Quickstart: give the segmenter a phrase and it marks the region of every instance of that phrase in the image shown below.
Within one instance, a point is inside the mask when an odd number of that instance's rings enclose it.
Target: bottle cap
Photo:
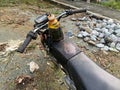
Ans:
[[[51,21],[55,19],[55,16],[52,14],[51,13],[48,17],[49,21]]]

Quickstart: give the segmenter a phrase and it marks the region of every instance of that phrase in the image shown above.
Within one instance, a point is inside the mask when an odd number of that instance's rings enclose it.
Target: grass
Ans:
[[[99,3],[107,7],[109,7],[115,9],[120,10],[120,1],[118,0],[110,0],[105,2]]]
[[[0,0],[0,7],[12,6],[22,4],[24,3],[25,4],[33,5],[38,3],[40,0]]]

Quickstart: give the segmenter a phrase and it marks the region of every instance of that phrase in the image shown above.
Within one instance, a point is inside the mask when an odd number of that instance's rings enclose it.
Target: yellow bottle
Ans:
[[[53,41],[59,41],[63,39],[63,33],[60,27],[60,24],[53,14],[52,14],[48,16],[48,21],[49,19],[48,23],[48,27],[50,32],[50,36]]]

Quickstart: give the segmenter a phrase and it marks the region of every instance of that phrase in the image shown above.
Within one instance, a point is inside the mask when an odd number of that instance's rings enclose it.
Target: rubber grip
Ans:
[[[76,10],[73,10],[72,12],[73,14],[78,13],[86,12],[88,10],[84,9],[80,9]]]
[[[32,39],[31,35],[30,37],[29,35],[24,42],[17,50],[17,52],[23,53],[25,49],[28,45]]]

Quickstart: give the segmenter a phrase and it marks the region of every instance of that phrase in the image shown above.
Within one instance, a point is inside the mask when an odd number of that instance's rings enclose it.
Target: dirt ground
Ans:
[[[32,42],[25,53],[24,54],[20,54],[16,52],[13,52],[5,56],[0,55],[0,90],[65,90],[67,89],[63,81],[62,77],[64,77],[64,73],[60,70],[55,68],[53,64],[49,65],[46,63],[51,59],[47,58],[44,58],[43,54],[39,49],[39,40],[35,40],[37,41]],[[46,12],[51,12],[57,15],[58,14],[64,9],[60,8],[59,8],[52,5],[48,6],[48,5],[49,4],[45,3],[43,4],[50,8],[43,7],[41,8],[36,7],[38,6],[21,5],[13,7],[0,7],[0,43],[4,43],[7,42],[7,43],[11,40],[15,41],[18,40],[23,40],[28,32],[33,28],[34,19],[39,15],[40,15]],[[74,37],[69,39],[72,39],[79,46],[84,53],[99,65],[107,71],[119,78],[120,78],[120,53],[114,52],[108,52],[102,51],[97,48],[86,43],[82,40],[76,37],[76,36],[72,36]],[[72,33],[76,34],[78,32],[78,28],[76,27],[74,22],[69,19],[72,17],[76,17],[76,15],[67,18],[61,21],[61,25],[63,28],[65,35],[67,31],[71,30],[75,31]],[[30,73],[29,68],[27,64],[32,61],[34,61],[39,65],[40,69],[34,73]],[[4,49],[6,45],[0,45],[0,51],[4,51]],[[18,80],[22,77],[23,82],[22,84],[18,84]]]

